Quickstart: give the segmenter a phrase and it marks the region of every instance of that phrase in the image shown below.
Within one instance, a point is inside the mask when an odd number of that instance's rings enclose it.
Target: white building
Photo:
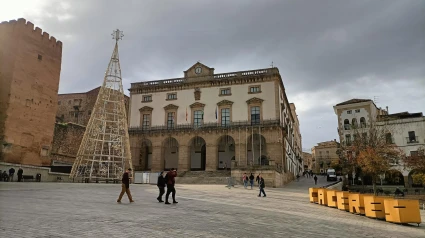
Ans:
[[[294,119],[278,69],[274,68],[215,74],[213,69],[198,62],[183,73],[185,77],[155,81],[132,83],[130,91],[130,105],[129,122],[133,162],[136,168],[143,170],[159,171],[173,167],[183,171],[196,170],[204,170],[213,171],[225,167],[230,168],[232,161],[236,167],[255,165],[276,166],[297,175],[300,161],[296,158],[302,153],[297,151],[292,152],[294,145]]]
[[[385,110],[377,107],[373,101],[368,99],[350,99],[352,100],[337,104],[334,108],[335,113],[338,117],[338,131],[340,135],[340,141],[349,142],[353,140],[353,134],[352,127],[355,125],[361,128],[365,128],[372,123],[381,126],[385,125],[391,132],[387,134],[387,142],[396,144],[407,156],[416,154],[420,147],[425,147],[425,118],[422,113],[410,113],[406,112],[391,114],[388,113],[388,106]],[[406,169],[401,165],[401,161],[396,161],[394,168],[402,173],[404,177],[404,183],[411,186],[410,169]]]

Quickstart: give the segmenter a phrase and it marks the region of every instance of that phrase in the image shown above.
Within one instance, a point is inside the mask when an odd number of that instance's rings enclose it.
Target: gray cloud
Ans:
[[[217,73],[269,67],[272,61],[280,69],[290,102],[296,103],[301,124],[304,150],[318,142],[337,138],[336,121],[332,106],[339,102],[354,98],[372,98],[379,95],[378,105],[389,106],[391,111],[425,111],[425,1],[419,1],[274,1],[270,0],[258,1],[233,0],[229,1],[188,1],[107,1],[93,0],[89,1],[75,0],[57,4],[45,4],[44,15],[36,17],[37,23],[31,15],[23,16],[64,42],[60,93],[90,90],[101,83],[114,43],[110,35],[113,29],[119,28],[124,31],[124,38],[120,45],[120,53],[125,89],[132,82],[167,78],[182,77],[183,71],[199,60],[210,67],[214,67]]]

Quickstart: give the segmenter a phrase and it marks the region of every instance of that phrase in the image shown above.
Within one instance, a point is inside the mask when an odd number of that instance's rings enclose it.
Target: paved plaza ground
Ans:
[[[404,237],[425,237],[425,224],[408,226],[393,224],[309,203],[308,198],[308,187],[313,184],[312,180],[304,178],[299,182],[294,182],[283,188],[274,189],[266,188],[267,197],[257,197],[258,189],[251,190],[240,187],[229,189],[221,185],[180,185],[176,187],[178,204],[167,205],[156,202],[157,188],[151,185],[130,185],[135,203],[130,204],[124,195],[123,204],[117,204],[116,200],[121,188],[119,184],[93,184],[39,183],[32,182],[20,183],[0,183],[0,237],[7,237]],[[425,214],[422,210],[422,220],[425,221]]]

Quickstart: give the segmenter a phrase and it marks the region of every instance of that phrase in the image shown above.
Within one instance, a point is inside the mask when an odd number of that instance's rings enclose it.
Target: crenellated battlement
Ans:
[[[34,34],[40,36],[40,40],[43,41],[48,42],[49,45],[50,43],[52,47],[58,47],[62,48],[62,42],[57,40],[56,39],[55,37],[51,36],[47,32],[43,32],[41,28],[37,27],[36,26],[34,30],[34,24],[31,22],[23,18],[20,18],[17,20],[4,21],[0,23],[0,29],[4,27],[6,28],[9,27],[13,27],[23,31],[27,31],[31,34]]]

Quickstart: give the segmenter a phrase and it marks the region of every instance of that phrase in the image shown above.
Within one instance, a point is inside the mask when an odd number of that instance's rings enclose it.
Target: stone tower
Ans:
[[[116,41],[114,50],[112,56],[105,74],[104,81],[101,87],[95,104],[87,126],[71,172],[70,177],[83,179],[87,182],[95,180],[112,181],[120,179],[123,173],[126,168],[132,168],[126,112],[118,50],[118,41],[123,36],[121,31],[117,30],[112,34]]]
[[[62,43],[37,27],[34,30],[34,24],[21,18],[19,19],[0,23],[0,143],[0,161],[33,165],[50,165],[49,156],[54,130],[61,67],[62,51]]]

